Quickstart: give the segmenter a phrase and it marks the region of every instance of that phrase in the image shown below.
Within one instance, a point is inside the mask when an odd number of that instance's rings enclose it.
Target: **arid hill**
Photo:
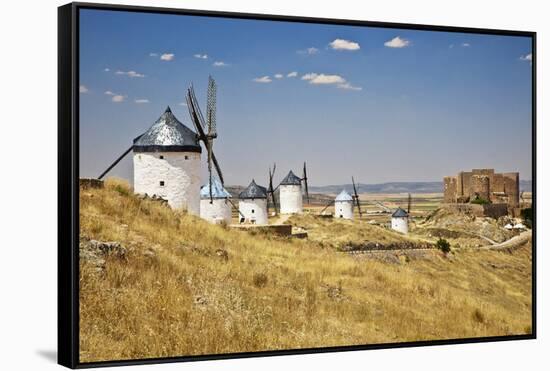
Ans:
[[[133,195],[128,185],[120,181],[108,180],[104,189],[85,189],[81,190],[80,331],[81,362],[299,348],[520,334],[531,333],[531,246],[527,244],[511,252],[456,250],[447,257],[435,249],[418,256],[412,254],[385,261],[346,253],[315,238],[299,240],[233,230],[226,227],[210,225],[198,218],[174,211],[157,201],[141,199]],[[324,232],[333,234],[335,239],[374,238],[404,238],[378,228],[366,229],[364,223],[333,224]],[[378,237],[364,234],[378,232]]]

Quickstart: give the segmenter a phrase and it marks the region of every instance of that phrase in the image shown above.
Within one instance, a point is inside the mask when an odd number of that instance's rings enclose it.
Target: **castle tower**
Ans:
[[[444,179],[444,202],[447,203],[455,203],[457,200],[457,177],[455,176],[445,176]]]
[[[519,196],[520,192],[519,179],[519,172],[512,172],[503,174],[504,180],[504,188],[507,195],[508,195],[509,205],[513,207],[519,207]]]
[[[334,217],[337,218],[352,220],[354,216],[353,212],[354,204],[352,196],[344,190],[335,198],[334,206],[335,210]]]
[[[248,223],[262,225],[268,224],[267,201],[267,192],[265,188],[257,185],[253,179],[249,186],[239,194],[239,219],[241,223]]]
[[[134,192],[138,194],[145,194],[149,196],[157,196],[166,199],[171,207],[175,209],[186,209],[190,214],[199,215],[200,165],[201,149],[198,139],[197,134],[177,120],[168,106],[166,110],[159,118],[143,135],[135,139],[133,149],[134,181]]]
[[[401,208],[398,208],[392,215],[391,224],[391,228],[401,233],[406,234],[408,233],[408,218],[409,216],[407,212]]]
[[[213,177],[212,182],[212,192],[210,192],[210,185],[208,183],[201,188],[200,193],[200,217],[212,223],[217,224],[225,223],[230,224],[232,217],[232,206],[229,200],[231,198],[231,194],[227,191],[216,177]]]
[[[295,175],[291,170],[286,177],[281,181],[279,188],[280,206],[280,210],[281,214],[301,214],[303,210],[302,192],[301,179]]]
[[[471,178],[470,184],[471,192],[470,196],[470,200],[474,200],[478,197],[481,199],[488,201],[490,200],[490,180],[489,176],[485,175],[480,175],[474,174]]]

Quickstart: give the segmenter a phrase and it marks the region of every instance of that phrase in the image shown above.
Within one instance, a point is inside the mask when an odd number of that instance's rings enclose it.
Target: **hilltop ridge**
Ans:
[[[173,210],[160,202],[135,196],[127,183],[108,178],[103,189],[82,189],[80,193],[81,258],[80,263],[80,345],[82,362],[282,349],[288,349],[440,339],[447,339],[529,333],[531,320],[531,252],[529,244],[511,253],[458,250],[447,257],[435,249],[421,254],[390,253],[391,259],[384,260],[348,254],[328,244],[313,240],[301,240],[233,230],[223,226],[211,225],[197,217]],[[374,226],[359,231],[351,221],[333,220],[330,233],[349,233],[350,240],[378,238],[372,232],[391,241],[400,241],[401,236]],[[294,222],[315,222],[312,216]]]

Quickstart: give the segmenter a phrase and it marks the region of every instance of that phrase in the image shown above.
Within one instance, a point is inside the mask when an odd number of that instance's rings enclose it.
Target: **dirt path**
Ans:
[[[522,232],[518,235],[508,240],[501,243],[486,246],[478,248],[481,250],[513,250],[527,243],[531,240],[532,236],[532,230],[529,230]]]

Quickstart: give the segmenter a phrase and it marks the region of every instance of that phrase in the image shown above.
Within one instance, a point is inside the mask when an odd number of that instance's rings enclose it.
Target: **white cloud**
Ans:
[[[309,81],[310,84],[342,84],[346,83],[346,80],[342,77],[338,75],[332,75],[312,73],[308,73],[308,74],[303,75],[301,79],[304,80]]]
[[[106,95],[111,96],[112,103],[113,102],[118,103],[123,102],[126,98],[126,96],[115,93],[109,90],[108,90],[103,93]]]
[[[471,45],[469,43],[465,42],[460,45],[463,47],[470,47]]]
[[[120,95],[116,95],[112,96],[112,102],[119,103],[123,102],[126,98],[126,96]]]
[[[79,88],[79,93],[88,93],[89,91],[89,89],[84,85],[80,85]]]
[[[336,39],[329,44],[332,49],[337,50],[344,50],[353,51],[358,50],[360,49],[360,45],[356,42],[351,41],[343,39]]]
[[[140,104],[150,103],[151,102],[147,99],[137,99],[136,98],[135,103]]]
[[[354,86],[347,82],[342,84],[337,85],[338,88],[348,90],[361,91],[362,89],[362,87]]]
[[[297,52],[298,54],[309,55],[314,55],[319,53],[319,49],[318,49],[314,47],[310,47],[302,50],[298,50]]]
[[[320,85],[334,85],[338,88],[346,90],[361,91],[362,87],[351,85],[346,79],[339,75],[331,74],[333,75],[327,74],[308,73],[302,76],[300,80],[308,81],[309,84]]]
[[[206,54],[194,54],[194,57],[200,59],[208,59],[208,55]]]
[[[115,74],[120,75],[124,75],[128,76],[132,78],[140,78],[145,77],[145,75],[137,72],[135,71],[121,71],[119,70],[115,72]]]
[[[183,102],[178,103],[179,106],[187,106],[187,104],[184,100]]]
[[[272,82],[272,79],[268,76],[267,75],[262,77],[256,78],[254,78],[253,81],[259,83],[268,83]]]
[[[110,68],[104,68],[104,72],[110,72]]]
[[[277,73],[279,74],[275,74],[274,77],[277,79],[281,79],[285,76],[283,74]]]
[[[401,48],[406,47],[410,45],[410,41],[409,41],[398,36],[394,38],[384,43],[384,44],[386,47],[395,48]]]
[[[454,44],[450,44],[449,47],[450,49],[454,48]]]
[[[289,73],[288,72],[287,77],[292,78],[290,77],[295,77],[299,74],[295,71],[293,71]]]
[[[215,61],[212,65],[215,67],[223,67],[228,66],[228,64],[222,61]]]
[[[158,55],[158,53],[150,53],[149,56],[152,57],[157,57]]]
[[[161,60],[166,61],[170,61],[174,59],[175,57],[176,56],[172,53],[165,53],[160,56],[160,58]]]
[[[532,62],[532,53],[527,54],[522,56],[520,56],[520,60],[524,61],[528,61]]]

